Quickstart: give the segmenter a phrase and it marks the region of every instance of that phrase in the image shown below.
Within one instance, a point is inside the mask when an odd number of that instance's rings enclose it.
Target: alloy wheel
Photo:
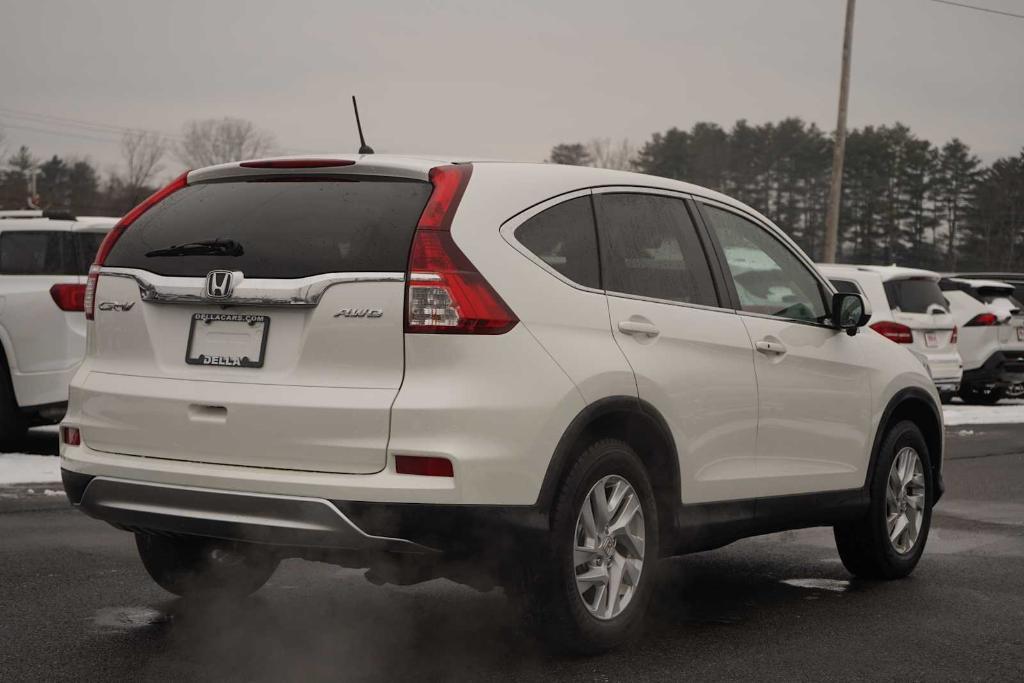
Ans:
[[[602,620],[613,619],[624,611],[634,596],[643,570],[645,553],[645,522],[639,496],[631,484],[618,475],[608,475],[596,482],[584,500],[576,523],[574,543],[574,564],[576,585],[583,602],[592,616]]]
[[[888,536],[892,546],[900,555],[909,553],[915,548],[924,520],[926,497],[926,485],[921,458],[915,449],[908,446],[900,449],[894,459],[889,472],[886,491],[886,520]]]

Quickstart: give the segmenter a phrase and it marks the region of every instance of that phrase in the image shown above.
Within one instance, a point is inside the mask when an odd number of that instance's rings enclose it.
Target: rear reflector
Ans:
[[[452,462],[446,458],[396,455],[395,459],[396,465],[396,473],[425,476],[454,477]]]
[[[449,231],[453,217],[471,175],[472,165],[452,165],[432,168],[429,177],[434,189],[422,213],[415,233],[408,266],[406,333],[502,334],[516,326],[518,319],[501,298],[455,243]]]
[[[986,326],[993,326],[998,324],[998,317],[992,313],[983,313],[977,315],[965,324],[965,327]]]
[[[958,328],[954,325],[951,336],[950,340],[950,344],[957,344],[958,340]]]
[[[266,160],[249,161],[240,163],[240,166],[246,168],[269,169],[323,168],[351,166],[356,161],[337,159],[309,158],[306,159]]]
[[[60,430],[62,443],[71,446],[81,446],[81,438],[80,431],[77,427],[65,426],[61,426]]]
[[[100,269],[116,242],[127,228],[145,212],[175,192],[187,186],[188,171],[185,171],[166,186],[148,197],[122,217],[107,235],[101,243],[92,266],[89,271],[84,298],[84,307],[86,320],[94,320],[94,313],[95,293]]]
[[[85,305],[86,285],[80,284],[56,284],[51,287],[50,292],[51,296],[56,304],[62,311],[75,312],[81,312],[85,310]]]
[[[880,321],[870,325],[872,329],[888,339],[897,343],[904,344],[908,344],[913,343],[913,336],[911,328],[905,325],[891,321]]]

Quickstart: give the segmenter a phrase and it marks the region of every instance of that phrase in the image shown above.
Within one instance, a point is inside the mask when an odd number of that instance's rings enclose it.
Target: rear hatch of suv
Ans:
[[[390,408],[404,377],[404,277],[415,228],[432,190],[425,179],[348,174],[318,175],[311,170],[212,179],[184,184],[140,215],[114,242],[96,282],[88,374],[79,380],[82,438],[93,449],[124,454],[222,464],[343,473],[371,473],[385,467]]]
[[[884,286],[894,320],[910,329],[912,334],[911,348],[926,358],[930,372],[934,378],[956,375],[960,372],[960,359],[957,352],[954,320],[949,311],[949,305],[938,284],[939,277],[916,276],[886,280]]]

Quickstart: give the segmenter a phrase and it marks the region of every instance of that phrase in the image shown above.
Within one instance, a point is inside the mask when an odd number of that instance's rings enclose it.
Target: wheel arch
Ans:
[[[662,548],[668,548],[676,523],[676,510],[680,501],[680,478],[678,454],[668,423],[654,406],[634,396],[611,396],[596,401],[586,406],[572,421],[560,439],[550,461],[538,496],[537,507],[550,518],[554,505],[554,499],[573,461],[586,446],[601,438],[611,437],[627,441],[636,451],[647,470],[657,504]]]
[[[907,387],[896,393],[886,406],[875,434],[870,463],[865,480],[865,487],[870,488],[882,440],[889,429],[901,421],[908,420],[919,426],[928,447],[936,502],[941,496],[944,489],[942,475],[943,453],[943,423],[941,409],[927,391],[916,387]]]

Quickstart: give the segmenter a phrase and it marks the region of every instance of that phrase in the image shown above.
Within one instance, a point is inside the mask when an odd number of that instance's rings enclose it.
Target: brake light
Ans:
[[[913,336],[911,328],[903,324],[892,321],[879,321],[869,326],[874,330],[891,341],[901,344],[909,344],[913,343]]]
[[[79,312],[84,311],[84,307],[86,290],[86,285],[80,284],[56,284],[51,287],[50,292],[52,298],[56,304],[62,311],[75,312]]]
[[[977,315],[964,325],[967,327],[984,326],[993,326],[998,325],[998,317],[992,313],[983,313]]]
[[[187,170],[166,186],[155,192],[123,216],[102,241],[88,275],[84,297],[84,308],[86,320],[94,320],[94,314],[95,292],[101,268],[114,245],[126,229],[145,212],[175,192],[185,187],[187,183],[188,172]]]
[[[408,267],[406,290],[407,310],[405,331],[411,333],[503,334],[516,325],[518,319],[501,298],[455,243],[449,231],[455,211],[468,183],[473,168],[468,165],[453,165],[433,168],[429,176],[434,189],[421,216],[414,236]]]
[[[396,473],[426,476],[454,477],[452,462],[447,458],[395,455]]]
[[[355,161],[349,160],[314,158],[307,158],[305,159],[265,160],[249,161],[240,163],[240,166],[246,168],[269,169],[321,168],[340,167],[354,165]]]
[[[950,340],[950,344],[958,344],[958,329],[955,325],[952,331]]]
[[[81,446],[81,436],[80,431],[77,427],[67,426],[61,426],[60,430],[62,443],[71,446]]]

